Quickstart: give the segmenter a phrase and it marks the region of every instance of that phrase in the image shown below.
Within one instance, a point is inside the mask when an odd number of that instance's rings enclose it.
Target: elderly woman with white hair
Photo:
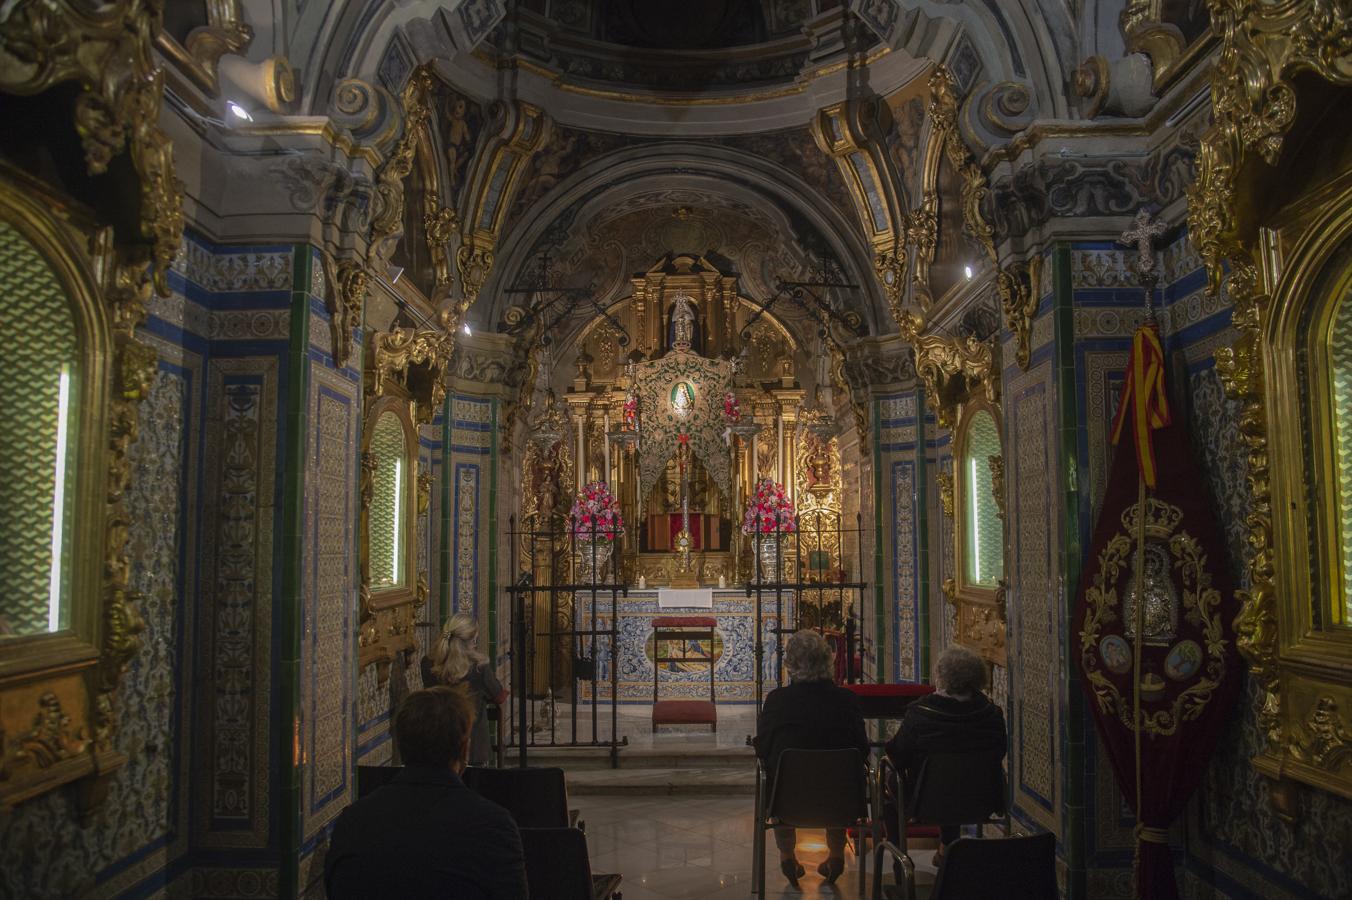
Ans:
[[[906,709],[899,731],[887,744],[886,751],[907,785],[911,785],[925,760],[930,754],[990,752],[997,761],[1006,753],[1007,736],[1003,710],[988,699],[982,691],[986,681],[986,666],[982,659],[971,650],[955,645],[943,650],[934,666],[932,674],[937,691],[914,702]],[[959,836],[960,825],[942,825],[940,851]]]
[[[803,630],[792,635],[786,645],[784,659],[791,683],[773,691],[767,696],[758,721],[754,747],[771,775],[776,771],[780,753],[786,749],[858,749],[864,760],[869,756],[869,744],[860,706],[853,693],[834,684],[834,654],[822,635],[813,630]],[[792,886],[798,887],[798,878],[806,872],[796,858],[796,833],[793,827],[776,826],[775,839],[781,858],[781,870]],[[844,849],[846,837],[844,829],[826,829],[828,856],[817,868],[828,884],[834,882],[844,870]]]

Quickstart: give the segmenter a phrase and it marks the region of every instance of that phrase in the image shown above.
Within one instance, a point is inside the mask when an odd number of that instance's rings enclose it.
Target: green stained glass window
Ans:
[[[397,415],[386,411],[379,418],[372,433],[369,450],[376,462],[371,503],[369,509],[369,557],[371,586],[373,590],[398,586],[404,582],[405,533],[402,524],[406,512],[403,508],[407,498],[406,483],[408,478],[404,428]]]
[[[972,416],[967,431],[965,452],[961,461],[962,471],[956,474],[962,479],[964,562],[966,584],[995,588],[1003,574],[1003,524],[999,516],[992,485],[991,457],[1000,456],[1001,448],[998,428],[992,414],[980,409]]]
[[[1338,300],[1332,319],[1327,348],[1330,398],[1334,422],[1334,464],[1337,475],[1336,514],[1338,529],[1337,537],[1341,567],[1341,597],[1335,605],[1335,617],[1342,625],[1352,625],[1352,300],[1346,290]]]
[[[76,495],[77,417],[72,414],[78,407],[78,342],[74,313],[63,288],[47,261],[26,238],[5,222],[0,222],[0,288],[5,295],[0,319],[0,343],[5,347],[7,387],[0,394],[0,458],[4,458],[6,471],[0,485],[0,575],[6,590],[0,602],[0,637],[54,632],[70,627],[70,592],[72,561],[72,505]]]

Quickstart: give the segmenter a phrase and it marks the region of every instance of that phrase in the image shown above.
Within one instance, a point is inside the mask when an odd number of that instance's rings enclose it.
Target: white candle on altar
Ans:
[[[611,471],[610,462],[610,441],[609,437],[610,423],[608,411],[604,415],[604,465],[603,480],[608,483]]]

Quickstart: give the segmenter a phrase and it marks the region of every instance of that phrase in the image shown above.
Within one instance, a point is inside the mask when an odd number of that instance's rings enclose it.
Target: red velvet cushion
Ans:
[[[713,617],[685,616],[656,617],[652,621],[653,627],[688,627],[693,628],[697,627],[710,628],[715,627],[717,620]]]
[[[652,716],[653,724],[716,724],[717,716],[715,704],[709,701],[697,700],[665,700],[654,703]]]

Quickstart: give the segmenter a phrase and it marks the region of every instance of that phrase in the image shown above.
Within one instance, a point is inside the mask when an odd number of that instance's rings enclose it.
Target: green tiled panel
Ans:
[[[74,393],[78,344],[71,306],[53,271],[34,246],[9,225],[0,221],[0,289],[4,311],[0,318],[0,341],[5,348],[7,384],[0,396],[0,454],[6,469],[0,483],[0,579],[6,587],[0,603],[0,634],[29,634],[45,632],[49,627],[49,600],[51,595],[53,510],[56,486],[60,381],[63,364],[71,367],[70,409],[79,409]],[[71,501],[75,494],[73,449],[77,439],[72,423],[67,434],[65,512],[63,519],[67,534],[62,571],[69,573],[69,530]]]

